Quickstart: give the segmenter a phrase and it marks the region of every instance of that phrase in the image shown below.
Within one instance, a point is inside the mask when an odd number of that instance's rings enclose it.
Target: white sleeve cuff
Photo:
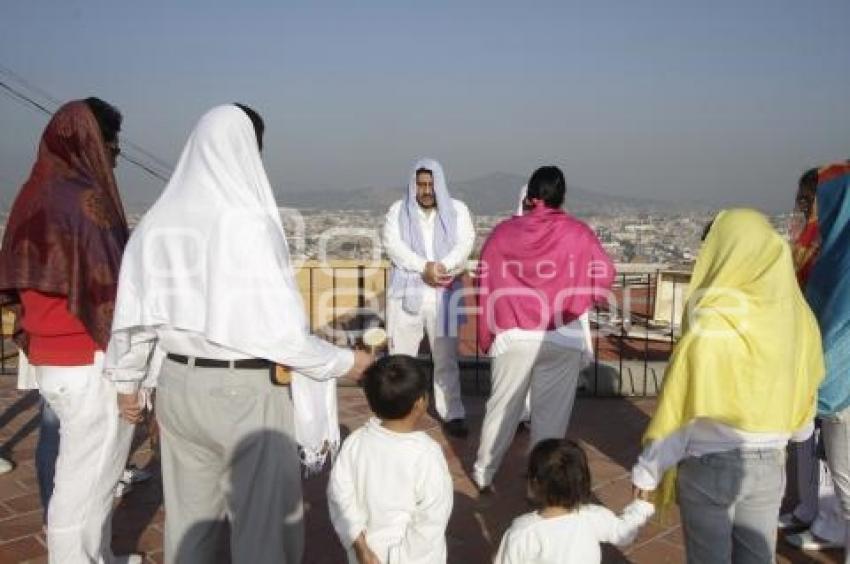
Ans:
[[[646,491],[654,491],[658,486],[658,481],[654,475],[643,466],[637,463],[632,470],[632,484],[639,489]]]
[[[354,364],[354,353],[351,349],[339,348],[339,352],[336,357],[330,372],[333,378],[337,378],[342,377],[350,371]]]
[[[442,260],[440,261],[444,267],[447,273],[454,275],[459,274],[458,267],[458,262],[456,258],[451,256],[447,256]]]
[[[132,394],[136,394],[139,390],[141,386],[139,381],[120,381],[118,382],[114,382],[115,387],[118,393],[127,395]]]
[[[426,266],[428,262],[426,259],[418,256],[416,256],[414,260],[414,270],[420,274],[424,274]]]
[[[641,523],[644,523],[655,514],[655,506],[651,502],[641,499],[635,499],[627,505],[623,511],[624,515],[632,516]]]

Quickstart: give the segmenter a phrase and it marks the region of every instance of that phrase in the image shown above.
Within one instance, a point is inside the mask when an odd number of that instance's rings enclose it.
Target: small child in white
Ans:
[[[363,382],[369,406],[376,416],[346,438],[332,470],[327,492],[331,521],[343,545],[348,551],[348,563],[371,564],[445,564],[447,556],[445,534],[453,503],[453,484],[441,447],[425,433],[414,429],[427,409],[430,386],[427,376],[412,357],[396,354],[379,360],[366,370]]]
[[[586,454],[575,442],[564,439],[546,439],[537,444],[529,455],[528,486],[530,496],[541,506],[540,510],[517,517],[503,537],[495,560],[496,564],[591,564],[601,562],[600,543],[605,542],[623,546],[632,542],[641,526],[645,524],[654,513],[654,505],[638,498],[625,507],[623,515],[619,517],[605,507],[590,503],[591,483]]]

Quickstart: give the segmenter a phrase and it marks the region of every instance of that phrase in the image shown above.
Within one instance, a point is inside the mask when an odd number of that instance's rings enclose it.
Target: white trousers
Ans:
[[[424,303],[418,315],[407,313],[402,306],[402,300],[390,298],[387,305],[388,314],[389,352],[393,354],[417,355],[424,332],[428,337],[434,365],[434,394],[436,411],[443,421],[465,418],[465,411],[461,396],[458,360],[458,337],[448,336],[437,330],[437,320],[436,305]]]
[[[512,441],[522,414],[525,400],[530,389],[531,411],[531,448],[543,439],[565,437],[575,397],[578,379],[582,361],[582,352],[546,342],[518,341],[510,344],[506,350],[492,359],[491,380],[491,394],[487,402],[479,449],[473,471],[473,479],[480,488],[490,485]]]
[[[37,366],[35,372],[41,393],[60,420],[60,445],[55,469],[54,488],[48,509],[48,523],[47,538],[49,562],[58,564],[109,563],[114,559],[111,549],[111,520],[115,487],[126,463],[133,434],[133,426],[120,419],[117,404],[117,394],[113,384],[102,377],[103,354],[97,353],[94,365],[67,367]]]

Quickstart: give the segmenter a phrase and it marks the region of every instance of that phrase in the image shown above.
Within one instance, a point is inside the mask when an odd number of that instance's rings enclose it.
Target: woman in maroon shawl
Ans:
[[[118,146],[121,116],[117,109],[96,98],[67,103],[55,113],[42,135],[35,166],[12,206],[0,251],[0,303],[15,310],[15,338],[47,403],[59,418],[61,438],[52,494],[48,510],[48,549],[51,562],[112,562],[110,524],[113,491],[127,457],[133,426],[119,421],[115,389],[102,375],[103,356],[109,337],[122,252],[128,238],[128,227],[113,173]]]

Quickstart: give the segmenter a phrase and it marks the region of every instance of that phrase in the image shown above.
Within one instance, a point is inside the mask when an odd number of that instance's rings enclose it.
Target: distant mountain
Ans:
[[[527,179],[519,175],[504,173],[493,173],[474,179],[451,183],[450,188],[452,196],[465,202],[475,215],[503,215],[517,208],[520,189]],[[344,191],[322,190],[288,192],[278,197],[280,205],[288,207],[322,209],[354,209],[384,211],[396,200],[402,197],[404,190],[400,187],[384,188],[371,187]],[[567,208],[579,215],[604,215],[617,213],[624,210],[637,211],[672,210],[692,210],[710,207],[699,203],[679,203],[675,204],[644,198],[616,196],[587,190],[568,185]]]
[[[371,187],[346,190],[320,189],[281,192],[277,198],[279,206],[303,209],[332,210],[366,210],[382,213],[395,201],[403,196],[402,186],[391,187]],[[568,209],[579,215],[612,215],[625,212],[684,211],[700,212],[715,210],[717,206],[704,203],[683,201],[677,202],[660,201],[647,198],[618,196],[585,189],[568,184],[566,203]],[[520,189],[527,179],[518,175],[506,173],[492,173],[487,175],[464,181],[452,182],[450,188],[452,195],[466,203],[475,215],[506,215],[516,209]],[[124,202],[129,213],[144,213],[153,202]]]

